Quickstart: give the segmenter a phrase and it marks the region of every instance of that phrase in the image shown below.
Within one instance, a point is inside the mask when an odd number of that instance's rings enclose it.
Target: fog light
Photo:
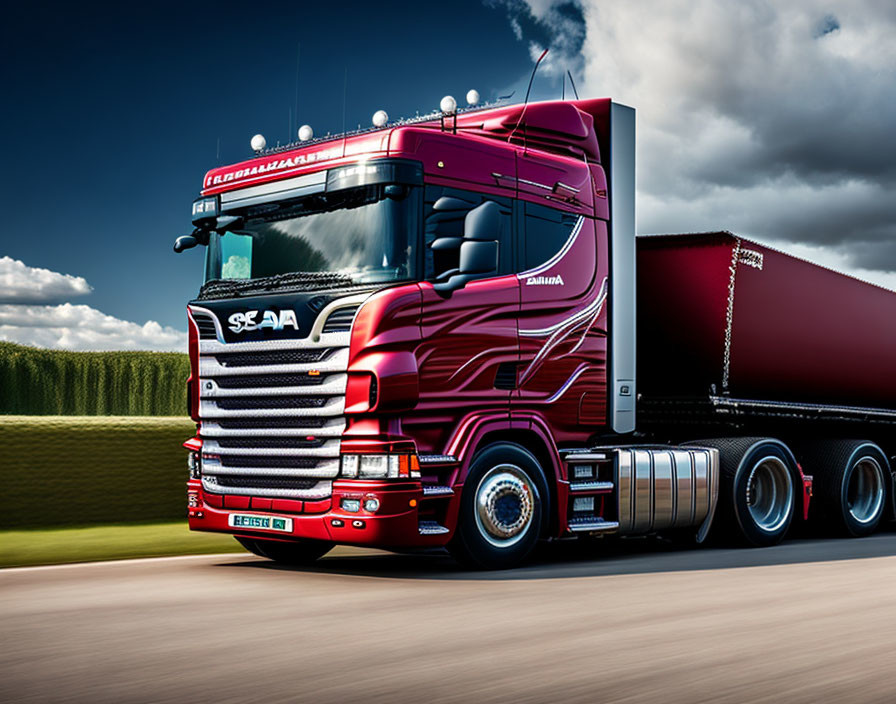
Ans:
[[[372,513],[377,511],[380,506],[380,502],[376,497],[366,498],[364,502],[364,507],[365,511]]]
[[[357,513],[360,509],[361,503],[359,499],[342,498],[340,504],[342,509],[347,512]]]
[[[189,475],[189,479],[199,479],[201,475],[200,467],[201,468],[199,456],[197,452],[189,452],[187,460]]]
[[[200,503],[198,493],[194,492],[188,492],[188,507],[193,508],[199,507]]]

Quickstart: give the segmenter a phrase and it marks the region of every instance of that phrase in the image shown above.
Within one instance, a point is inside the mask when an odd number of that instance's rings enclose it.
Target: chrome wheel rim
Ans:
[[[792,480],[790,472],[782,460],[774,456],[767,456],[754,464],[747,481],[747,504],[751,518],[760,529],[768,533],[774,533],[787,523],[792,510],[793,500]]]
[[[490,469],[481,479],[476,490],[476,506],[475,517],[478,530],[488,543],[498,548],[507,548],[519,542],[526,534],[532,525],[537,494],[534,484],[522,469],[515,465],[503,464]]]
[[[883,472],[880,465],[874,458],[866,456],[862,458],[852,466],[848,477],[846,502],[848,511],[854,520],[862,524],[868,524],[876,519],[883,506],[884,496]]]

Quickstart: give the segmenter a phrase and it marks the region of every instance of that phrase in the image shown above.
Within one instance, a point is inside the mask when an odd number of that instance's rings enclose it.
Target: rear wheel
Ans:
[[[547,492],[542,470],[534,456],[522,447],[511,443],[497,443],[486,448],[475,457],[464,485],[456,533],[449,546],[452,555],[463,564],[476,568],[499,569],[511,567],[523,561],[532,551],[541,533],[545,508],[543,502]]]
[[[818,441],[807,448],[800,455],[807,472],[813,475],[813,499],[810,505],[810,518],[816,525],[831,528],[839,534],[851,537],[862,537],[871,534],[879,524],[884,514],[890,478],[890,470],[885,454],[876,444],[865,441],[832,441]]]
[[[721,471],[717,527],[739,542],[758,547],[775,545],[783,539],[789,528],[795,511],[795,487],[797,483],[798,471],[792,455],[788,448],[778,440],[754,437],[711,440],[692,444],[719,448]]]
[[[321,557],[332,549],[333,543],[322,541],[303,540],[286,542],[240,537],[235,536],[237,541],[245,548],[255,554],[282,564],[297,565],[303,565],[312,563]]]

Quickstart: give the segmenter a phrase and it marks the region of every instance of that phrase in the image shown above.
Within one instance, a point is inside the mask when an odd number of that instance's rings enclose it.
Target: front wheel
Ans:
[[[314,562],[332,549],[333,543],[322,541],[307,540],[286,542],[242,537],[235,536],[237,541],[245,548],[254,554],[282,564],[295,565],[306,565]]]
[[[535,457],[522,447],[511,443],[497,443],[486,448],[475,457],[464,485],[456,533],[448,547],[452,554],[462,564],[481,569],[503,569],[517,565],[531,553],[541,533],[545,514],[544,501],[547,491],[543,473]]]

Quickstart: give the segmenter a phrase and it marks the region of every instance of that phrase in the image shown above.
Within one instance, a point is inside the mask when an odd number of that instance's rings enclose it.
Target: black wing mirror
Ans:
[[[173,249],[176,253],[180,253],[186,250],[197,246],[199,243],[198,239],[192,235],[186,235],[176,238]]]
[[[497,272],[498,258],[498,242],[493,240],[487,241],[477,241],[465,241],[460,245],[459,274],[464,275],[470,275],[485,274]]]

